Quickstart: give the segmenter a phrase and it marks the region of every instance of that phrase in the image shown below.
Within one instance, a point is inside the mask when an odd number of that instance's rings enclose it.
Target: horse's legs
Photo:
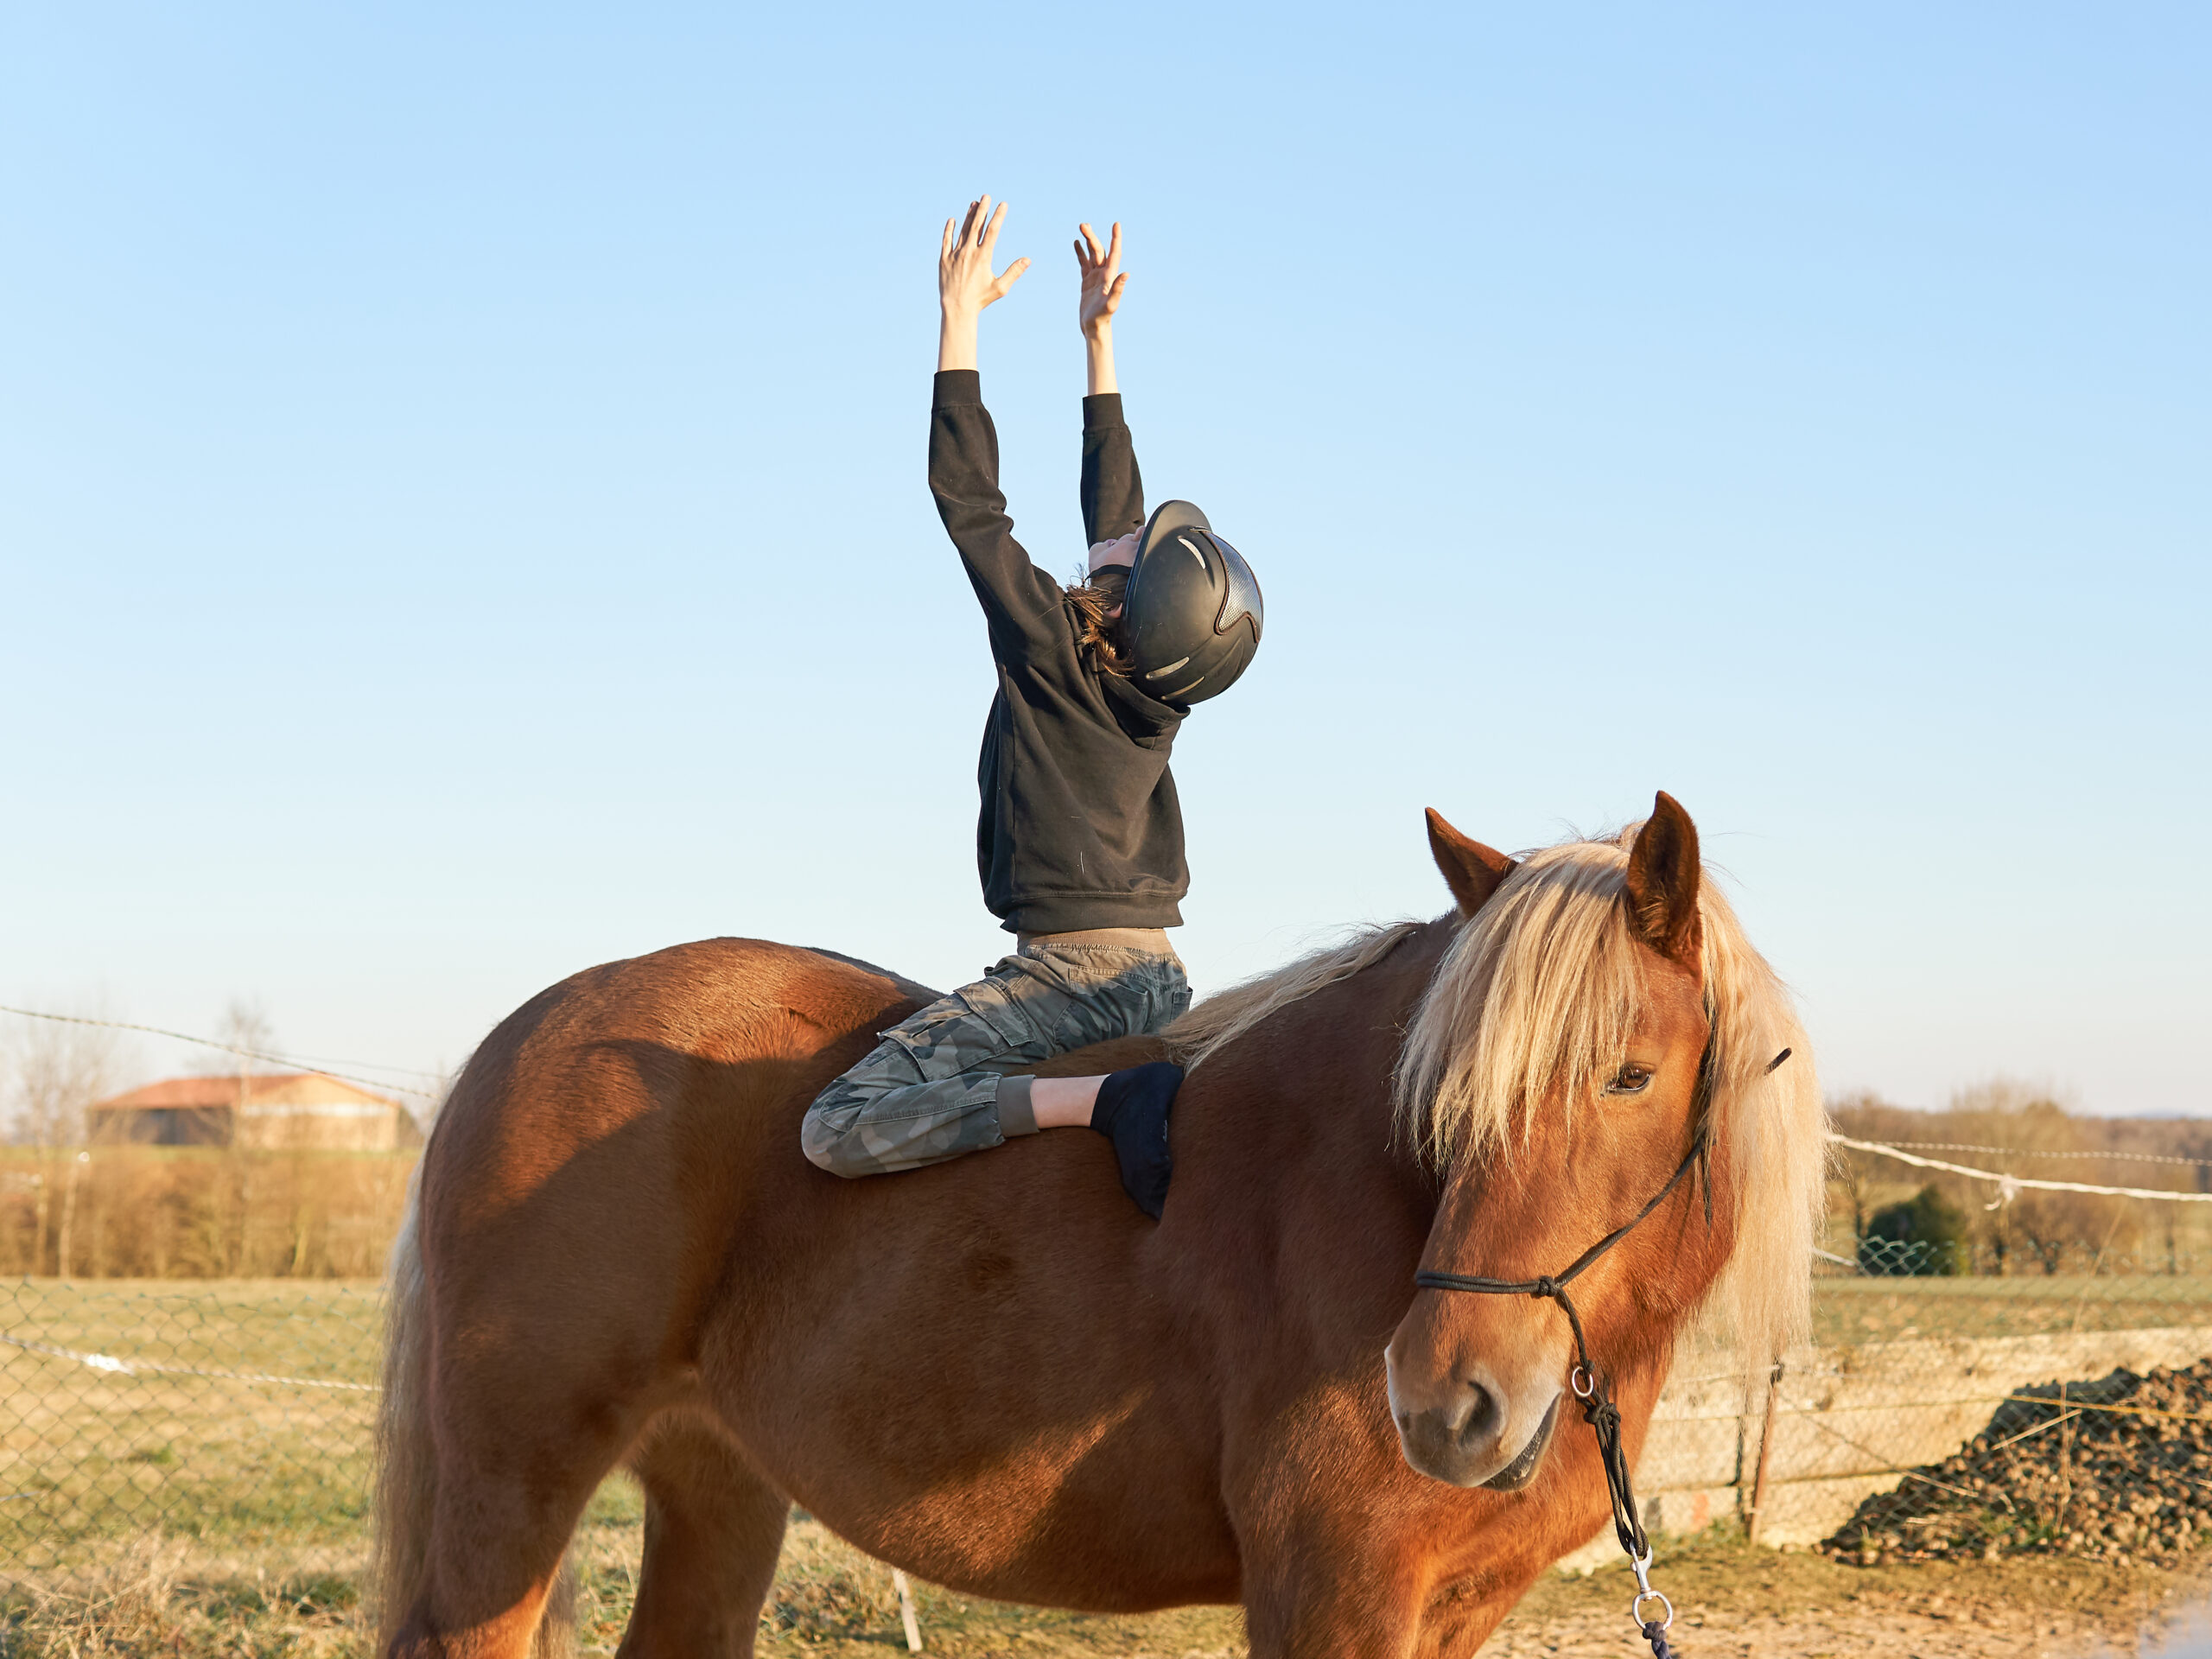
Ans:
[[[1462,1585],[1447,1586],[1433,1594],[1425,1607],[1414,1650],[1417,1659],[1470,1659],[1525,1593],[1532,1577],[1516,1580],[1509,1585],[1493,1582],[1478,1586]]]
[[[1534,1571],[1508,1576],[1486,1572],[1455,1581],[1424,1583],[1404,1558],[1392,1560],[1376,1548],[1382,1541],[1344,1538],[1325,1546],[1319,1535],[1248,1554],[1246,1611],[1251,1659],[1319,1659],[1319,1656],[1359,1656],[1361,1659],[1471,1659],[1534,1582]]]
[[[789,1503],[710,1428],[680,1421],[652,1431],[631,1465],[645,1485],[646,1502],[643,1565],[638,1596],[617,1659],[677,1659],[690,1656],[751,1659],[760,1609],[775,1575]]]
[[[1245,1609],[1250,1659],[1321,1659],[1355,1656],[1359,1659],[1414,1659],[1421,1624],[1418,1595],[1400,1563],[1376,1560],[1355,1541],[1294,1524],[1256,1550],[1251,1537],[1245,1540]]]
[[[571,1642],[562,1579],[564,1555],[583,1509],[637,1431],[637,1417],[609,1400],[588,1414],[543,1409],[516,1373],[490,1367],[446,1390],[437,1410],[437,1466],[423,1573],[405,1618],[386,1650],[388,1659],[517,1659],[567,1652]]]

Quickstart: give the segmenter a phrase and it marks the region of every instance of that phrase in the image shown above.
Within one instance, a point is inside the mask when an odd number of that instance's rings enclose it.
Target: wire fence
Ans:
[[[1830,1269],[1815,1287],[1821,1338],[1798,1378],[1786,1373],[1777,1390],[1777,1451],[1793,1444],[1824,1548],[1867,1563],[2056,1554],[2113,1560],[2175,1560],[2212,1536],[2212,1261],[2171,1254],[2123,1255],[2086,1243],[2041,1252],[2027,1262],[1988,1243],[1862,1240],[1853,1269]],[[1856,1483],[1869,1488],[1838,1516]]]
[[[0,1575],[93,1562],[151,1531],[192,1537],[216,1550],[250,1553],[276,1546],[302,1562],[356,1558],[364,1541],[383,1303],[377,1287],[311,1281],[20,1281],[0,1283]]]
[[[2119,1254],[2086,1243],[2024,1262],[1979,1244],[1867,1240],[1823,1264],[1815,1280],[1815,1340],[1788,1358],[1767,1402],[1742,1400],[1734,1366],[1683,1363],[1662,1401],[1637,1473],[1659,1529],[1678,1533],[1731,1517],[1753,1524],[1767,1543],[1807,1545],[1866,1563],[2062,1553],[2108,1560],[2176,1560],[2212,1536],[2212,1258]],[[356,1564],[365,1549],[383,1298],[373,1284],[308,1281],[0,1281],[0,1578],[93,1562],[150,1531],[192,1538],[216,1553],[281,1550],[295,1563]]]

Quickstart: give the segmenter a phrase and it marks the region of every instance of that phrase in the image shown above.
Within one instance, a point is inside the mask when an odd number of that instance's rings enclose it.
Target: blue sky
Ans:
[[[0,997],[204,1031],[233,997],[258,998],[289,1050],[436,1068],[542,985],[594,962],[726,931],[831,945],[950,986],[1000,950],[973,874],[974,758],[990,681],[980,623],[922,477],[938,225],[982,189],[1012,202],[1003,249],[1038,263],[984,325],[983,368],[1020,533],[1056,569],[1078,560],[1074,222],[1124,220],[1132,283],[1118,333],[1128,408],[1152,495],[1192,497],[1254,558],[1268,597],[1268,645],[1235,696],[1201,709],[1177,745],[1195,882],[1179,943],[1202,990],[1281,959],[1344,922],[1440,911],[1420,810],[1510,849],[1638,817],[1661,786],[1690,808],[1757,940],[1800,991],[1829,1084],[1926,1105],[1997,1072],[2051,1084],[2093,1110],[2202,1112],[2211,910],[2196,867],[2209,809],[2203,634],[2212,537],[2212,25],[2193,7],[1464,8],[801,9],[766,22],[714,9],[257,7],[14,9],[0,26],[0,690],[10,713],[0,830]]]

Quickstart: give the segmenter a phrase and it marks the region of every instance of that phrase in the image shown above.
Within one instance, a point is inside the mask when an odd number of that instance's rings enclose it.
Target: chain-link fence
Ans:
[[[1659,1529],[1677,1532],[1753,1515],[1765,1542],[1819,1546],[1855,1560],[1976,1559],[2031,1551],[2170,1559],[2212,1532],[2212,1259],[2124,1255],[2086,1246],[2000,1261],[1985,1246],[1874,1240],[1823,1264],[1815,1287],[1815,1341],[1789,1357],[1768,1402],[1742,1398],[1739,1368],[1726,1356],[1691,1355],[1678,1369],[1656,1413],[1637,1477]],[[281,1548],[296,1562],[358,1560],[364,1548],[382,1302],[375,1286],[311,1281],[47,1281],[0,1284],[0,1574],[89,1562],[153,1529],[239,1553]]]
[[[301,1560],[358,1557],[364,1535],[383,1299],[377,1287],[311,1281],[17,1281],[0,1285],[0,1574],[91,1562],[154,1529],[246,1553],[280,1544]]]
[[[1863,1561],[1990,1558],[2020,1554],[2066,1554],[2107,1560],[2175,1560],[2212,1532],[2212,1263],[2164,1252],[2145,1258],[2077,1243],[2006,1261],[1988,1243],[1930,1244],[1869,1240],[1859,1246],[1855,1271],[1840,1269],[1817,1286],[1823,1340],[1834,1356],[1836,1392],[1863,1396],[1869,1442],[1889,1468],[1827,1536],[1829,1550]],[[1805,1414],[1820,1389],[1794,1388],[1785,1375],[1783,1395]],[[1838,1417],[1838,1400],[1810,1423]]]
[[[1658,1406],[1637,1473],[1657,1528],[1679,1534],[1733,1520],[1770,1544],[1817,1547],[1854,1561],[1983,1559],[2026,1553],[2171,1560],[2212,1530],[2212,1261],[2164,1253],[2145,1258],[2086,1244],[2048,1249],[2026,1260],[1979,1244],[1867,1239],[1822,1261],[1815,1275],[1814,1341],[1788,1357],[1764,1396],[1744,1397],[1738,1359],[1722,1350],[1692,1352],[1676,1370]]]

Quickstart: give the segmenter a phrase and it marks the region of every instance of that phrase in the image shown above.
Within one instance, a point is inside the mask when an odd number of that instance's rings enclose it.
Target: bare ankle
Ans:
[[[1032,1086],[1031,1100],[1039,1129],[1060,1127],[1089,1127],[1103,1077],[1036,1078]]]

